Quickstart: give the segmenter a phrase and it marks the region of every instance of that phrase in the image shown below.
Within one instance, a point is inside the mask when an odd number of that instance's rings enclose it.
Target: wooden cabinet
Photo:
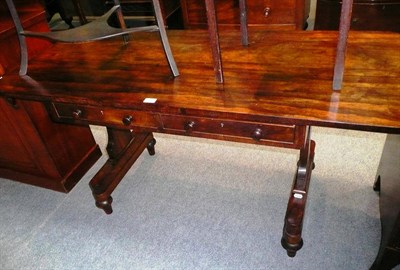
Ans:
[[[8,103],[5,99],[0,99],[0,132],[1,136],[0,145],[0,177],[14,180],[59,191],[67,192],[73,188],[73,187],[100,156],[101,154],[93,138],[89,127],[71,126],[58,124],[54,123],[49,119],[47,111],[41,103],[31,101],[27,102],[19,101],[13,104]]]
[[[400,32],[400,0],[354,0],[353,7],[353,11],[351,25],[351,30],[375,30]],[[314,30],[334,30],[338,29],[339,23],[341,5],[341,1],[337,0],[317,0],[316,18]]]
[[[50,120],[47,110],[42,103],[31,101],[17,101],[12,99],[0,98],[0,178],[6,178],[67,193],[80,179],[101,155],[88,126],[80,127],[56,124]],[[6,4],[3,0],[0,4],[0,61],[2,76],[12,73],[18,72],[19,58],[19,45],[14,26],[9,14]],[[22,1],[16,1],[22,22],[27,29],[47,31],[48,28],[42,6],[34,2],[27,5]],[[50,43],[37,39],[27,38],[30,56],[49,47]]]
[[[248,22],[250,27],[255,27],[271,29],[304,29],[310,10],[310,0],[247,0],[248,12]],[[201,0],[181,0],[184,24],[186,28],[205,28],[207,24],[205,9],[205,2]],[[216,7],[219,26],[239,26],[239,0],[216,0]]]

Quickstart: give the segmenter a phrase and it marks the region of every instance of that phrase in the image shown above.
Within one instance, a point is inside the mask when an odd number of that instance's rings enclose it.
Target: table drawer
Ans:
[[[299,138],[302,137],[302,133],[297,131],[298,129],[293,125],[281,125],[260,123],[228,120],[207,118],[202,118],[182,116],[163,115],[162,118],[164,129],[167,132],[175,131],[175,133],[184,133],[195,136],[216,138],[221,136],[224,139],[236,141],[242,141],[251,140],[259,142],[271,142],[268,144],[280,143],[278,144],[299,145]]]
[[[103,125],[105,124],[115,126],[138,127],[157,129],[161,128],[160,118],[158,114],[140,111],[130,110],[126,110],[106,109],[108,108],[101,109],[89,106],[83,106],[59,103],[52,103],[52,114],[58,119],[65,122],[73,122],[89,124],[99,124]]]

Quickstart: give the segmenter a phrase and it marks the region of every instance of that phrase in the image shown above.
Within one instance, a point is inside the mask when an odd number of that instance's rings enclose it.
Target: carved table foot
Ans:
[[[118,130],[110,128],[107,128],[109,142],[107,146],[107,151],[110,157],[100,170],[89,183],[91,189],[96,202],[97,207],[104,210],[106,214],[112,214],[112,209],[111,205],[113,200],[111,194],[120,182],[130,168],[145,149],[149,151],[150,155],[154,155],[155,153],[154,147],[155,143],[152,133],[141,133],[133,135],[130,130]]]
[[[111,206],[113,199],[110,195],[105,201],[100,201],[96,200],[95,204],[98,208],[103,209],[106,214],[111,214],[112,212],[112,208]]]
[[[380,189],[381,184],[381,180],[380,175],[378,175],[375,182],[374,181],[373,190],[379,192],[381,188]]]
[[[148,152],[151,156],[154,155],[155,155],[155,147],[156,141],[154,138],[148,143],[147,148]]]
[[[288,256],[293,257],[295,256],[297,251],[303,246],[303,240],[301,236],[304,215],[306,204],[308,189],[311,177],[311,171],[315,166],[313,160],[314,160],[315,142],[310,140],[308,139],[305,145],[300,151],[300,159],[299,159],[297,172],[295,176],[288,204],[283,231],[283,235],[281,241],[282,246],[287,250]]]

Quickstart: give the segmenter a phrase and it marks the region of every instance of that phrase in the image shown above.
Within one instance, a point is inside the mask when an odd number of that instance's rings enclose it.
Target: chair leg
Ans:
[[[78,15],[79,19],[81,25],[87,24],[88,22],[86,17],[81,6],[80,1],[81,0],[73,0],[72,2],[74,6],[75,10]]]
[[[221,52],[219,40],[219,36],[218,29],[216,12],[215,5],[215,0],[205,0],[207,16],[208,30],[209,34],[213,60],[215,77],[217,83],[223,83],[224,81]]]
[[[126,29],[127,27],[123,16],[122,9],[121,5],[119,0],[114,0],[114,5],[120,6],[119,7],[116,11],[117,19],[121,28],[122,29]],[[123,37],[124,44],[127,44],[129,41],[129,35],[125,35],[121,36]]]
[[[243,46],[247,46],[249,45],[248,36],[248,31],[247,12],[247,1],[245,0],[239,0],[240,12],[240,25],[241,37],[241,41]]]
[[[157,24],[159,29],[159,32],[160,36],[167,60],[174,77],[176,77],[180,75],[170,47],[166,31],[162,13],[160,5],[159,0],[152,0]]]
[[[24,32],[24,30],[22,24],[20,20],[15,6],[13,0],[6,0],[7,5],[15,25],[18,35],[19,42],[20,48],[20,66],[19,75],[23,76],[27,74],[28,64],[28,53],[26,40],[24,35],[20,34]]]
[[[121,29],[125,29],[126,28],[126,24],[124,18],[123,19],[122,9],[120,5],[120,1],[118,0],[114,0],[114,5],[118,5],[119,7],[116,12],[118,21],[120,25]]]
[[[353,0],[343,0],[342,3],[340,22],[339,31],[339,35],[335,63],[333,81],[333,90],[340,90],[342,86],[343,79],[344,73],[345,57],[347,44],[348,34],[350,28],[352,9]]]

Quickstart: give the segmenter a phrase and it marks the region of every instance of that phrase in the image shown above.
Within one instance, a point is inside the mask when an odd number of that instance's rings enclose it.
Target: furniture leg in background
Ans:
[[[224,79],[222,63],[218,29],[216,12],[215,7],[215,0],[205,0],[206,6],[207,17],[208,25],[208,29],[210,38],[210,42],[213,60],[214,70],[216,81],[218,83],[223,83]]]
[[[342,4],[340,21],[339,32],[336,55],[334,70],[333,81],[333,90],[340,90],[342,87],[345,65],[345,58],[347,46],[348,33],[350,29],[351,19],[353,0],[344,0]]]
[[[73,20],[72,16],[67,15],[67,14],[63,6],[61,1],[57,0],[45,0],[45,6],[47,13],[47,21],[49,22],[56,13],[58,13],[63,21],[70,27],[68,28],[74,28],[72,21]],[[74,2],[76,1],[78,0],[74,0]]]
[[[215,77],[217,83],[223,83],[224,79],[223,70],[219,37],[218,24],[215,5],[215,0],[205,0],[208,26],[209,35],[214,67]],[[248,45],[247,15],[247,9],[246,0],[240,0],[240,19],[241,39],[243,47]]]
[[[79,18],[80,24],[83,25],[88,23],[88,21],[81,6],[80,0],[72,0],[72,2],[74,6],[74,8]]]
[[[382,232],[381,235],[381,242],[378,254],[372,267],[371,270],[389,270],[400,263],[400,198],[399,194],[400,190],[400,135],[388,135],[386,140],[377,174],[377,178],[374,187],[375,190],[380,192],[380,207]]]

